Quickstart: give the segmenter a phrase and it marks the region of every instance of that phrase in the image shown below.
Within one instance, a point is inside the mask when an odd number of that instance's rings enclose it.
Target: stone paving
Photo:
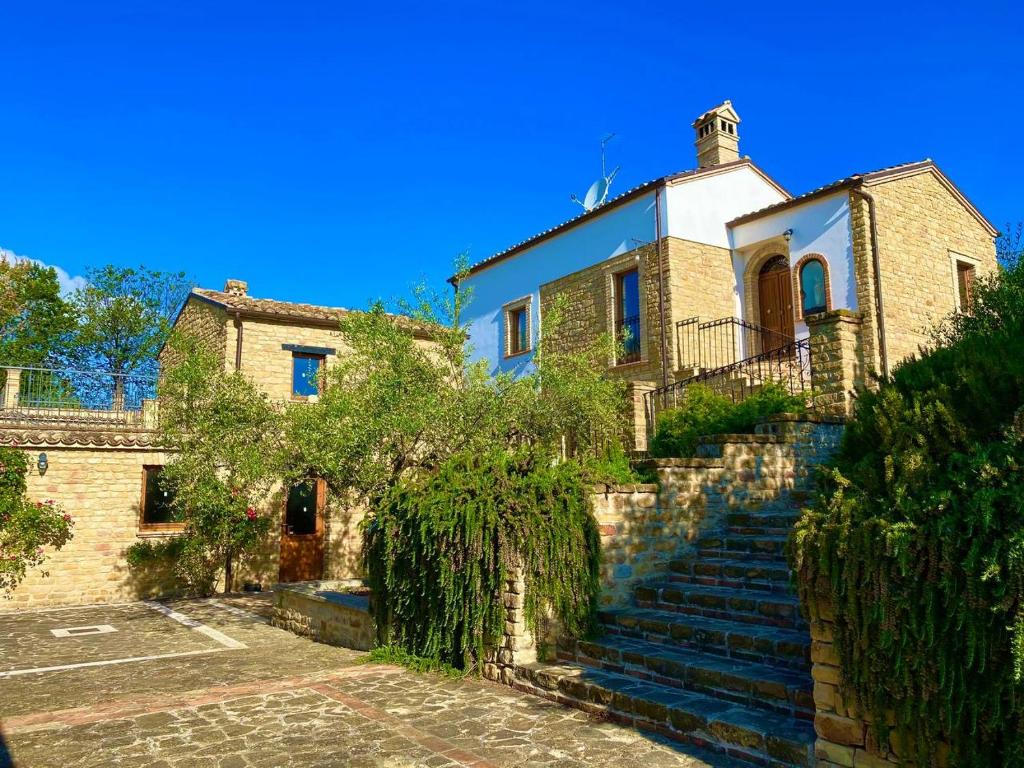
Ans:
[[[366,766],[396,768],[403,766],[612,766],[641,764],[648,768],[708,768],[732,763],[484,681],[415,674],[400,668],[359,663],[360,653],[313,643],[266,625],[266,596],[242,596],[212,601],[178,601],[171,608],[214,632],[212,636],[140,604],[0,615],[0,766],[31,768],[85,766],[252,768],[276,766]],[[114,626],[118,632],[55,639],[49,629],[104,624]],[[96,665],[35,672],[23,670],[84,663]],[[216,633],[238,646],[228,648]]]

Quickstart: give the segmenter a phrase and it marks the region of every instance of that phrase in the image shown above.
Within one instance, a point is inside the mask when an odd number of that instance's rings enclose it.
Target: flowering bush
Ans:
[[[0,448],[0,591],[8,596],[24,578],[28,570],[39,567],[45,559],[48,547],[56,550],[64,546],[72,537],[73,519],[53,501],[31,501],[26,498],[26,480],[28,461],[24,451],[12,448]]]

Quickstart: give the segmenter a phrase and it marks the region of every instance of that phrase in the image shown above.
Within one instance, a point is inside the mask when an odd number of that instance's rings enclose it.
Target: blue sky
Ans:
[[[616,131],[608,161],[623,166],[612,192],[695,164],[690,122],[702,111],[729,97],[742,117],[740,149],[796,194],[844,175],[931,156],[998,227],[1024,218],[1024,68],[1020,48],[1024,11],[1010,3],[922,4],[647,3],[362,4],[330,2],[18,3],[0,0],[0,246],[77,274],[103,262],[185,270],[204,286],[219,288],[227,277],[247,279],[253,295],[355,307],[403,293],[420,278],[441,282],[462,250],[475,261],[577,213],[569,194],[583,194],[599,170],[598,139]]]

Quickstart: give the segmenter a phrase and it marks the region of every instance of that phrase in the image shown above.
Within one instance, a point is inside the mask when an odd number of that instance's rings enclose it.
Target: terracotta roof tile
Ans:
[[[346,308],[331,307],[242,296],[205,288],[193,288],[193,294],[222,306],[230,311],[238,311],[244,313],[254,313],[279,316],[283,319],[307,319],[325,321],[337,320],[352,311]]]

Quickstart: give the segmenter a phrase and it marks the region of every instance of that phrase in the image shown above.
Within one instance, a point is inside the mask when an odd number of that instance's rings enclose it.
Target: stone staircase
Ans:
[[[738,469],[732,485],[747,490],[731,496],[724,516],[696,541],[690,553],[667,562],[667,568],[633,588],[630,605],[600,611],[601,636],[582,640],[560,640],[554,663],[537,662],[516,668],[517,687],[559,702],[727,755],[741,764],[788,768],[814,765],[814,705],[810,667],[810,636],[792,588],[784,551],[789,533],[807,496],[807,482],[782,482],[770,472],[748,476]],[[702,445],[703,465],[722,461],[713,457],[722,446]]]

